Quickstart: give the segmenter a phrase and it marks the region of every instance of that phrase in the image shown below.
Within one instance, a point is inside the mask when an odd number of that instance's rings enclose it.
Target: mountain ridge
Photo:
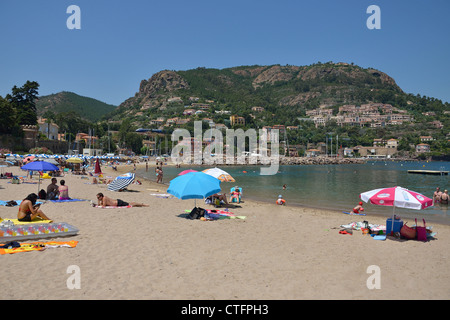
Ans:
[[[45,96],[40,96],[36,103],[37,113],[39,116],[43,116],[48,111],[55,113],[68,112],[74,112],[86,120],[93,121],[98,121],[106,114],[114,110],[117,106],[112,105],[90,97],[82,96],[70,91],[63,91]]]
[[[280,107],[287,106],[308,109],[324,104],[329,105],[364,102],[385,102],[394,96],[404,94],[393,78],[378,70],[370,68],[366,69],[347,63],[321,63],[308,66],[275,65],[265,66],[242,66],[222,69],[200,68],[183,71],[163,70],[140,82],[139,91],[119,105],[118,109],[144,107],[159,107],[164,104],[163,99],[176,94],[181,95],[184,101],[188,95],[199,96],[204,99],[214,100],[224,104],[243,102],[248,106],[252,104],[266,106],[270,104]],[[379,97],[372,93],[381,90],[388,91],[389,97],[385,98]],[[354,97],[356,91],[359,97]]]

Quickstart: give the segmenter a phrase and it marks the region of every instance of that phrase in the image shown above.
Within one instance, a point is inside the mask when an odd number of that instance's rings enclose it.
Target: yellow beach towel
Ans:
[[[36,219],[28,222],[22,221],[17,220],[19,219],[0,219],[0,222],[10,220],[8,221],[12,221],[14,224],[15,225],[24,225],[32,223],[50,223],[53,221],[51,220]]]
[[[50,248],[66,247],[73,248],[77,246],[78,242],[79,241],[71,240],[73,241],[61,242],[54,241],[44,242],[43,242],[20,243],[20,247],[2,248],[0,248],[0,255],[7,254],[11,254],[19,252],[40,251]]]

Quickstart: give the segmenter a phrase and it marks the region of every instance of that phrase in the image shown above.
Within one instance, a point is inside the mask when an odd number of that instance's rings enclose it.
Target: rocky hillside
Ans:
[[[250,115],[252,107],[259,106],[272,113],[275,117],[284,118],[300,117],[305,115],[306,110],[322,107],[335,107],[347,104],[388,103],[399,109],[416,110],[442,109],[444,106],[441,101],[431,105],[429,100],[423,100],[419,97],[404,93],[392,77],[381,71],[369,68],[367,69],[347,63],[319,63],[307,66],[276,65],[268,66],[244,66],[222,69],[199,68],[185,71],[160,71],[147,80],[142,80],[137,93],[125,101],[113,112],[108,117],[112,120],[119,120],[125,117],[139,119],[144,124],[146,119],[154,119],[158,116],[179,116],[184,107],[194,102],[209,103],[216,110],[227,110],[240,115]]]

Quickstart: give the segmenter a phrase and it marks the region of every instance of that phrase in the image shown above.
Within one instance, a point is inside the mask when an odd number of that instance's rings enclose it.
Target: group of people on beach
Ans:
[[[40,204],[36,203],[38,199],[45,200],[69,200],[70,198],[68,192],[68,186],[65,185],[65,180],[61,180],[58,187],[56,178],[52,178],[50,183],[47,187],[47,191],[41,190],[38,195],[34,193],[29,194],[19,205],[18,217],[18,221],[29,222],[33,220],[38,217],[44,220],[51,220],[40,208]]]
[[[448,205],[449,201],[449,199],[448,190],[444,190],[444,192],[440,191],[440,187],[437,187],[435,192],[433,194],[433,203],[437,203],[444,204]]]

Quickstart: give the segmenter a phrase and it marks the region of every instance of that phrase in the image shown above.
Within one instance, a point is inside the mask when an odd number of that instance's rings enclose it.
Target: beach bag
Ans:
[[[38,198],[44,200],[46,200],[47,195],[45,190],[43,189],[41,189],[38,194]]]
[[[199,207],[195,207],[188,215],[187,218],[192,220],[199,219],[202,217],[204,217],[205,211],[205,209]]]
[[[407,239],[415,239],[416,237],[416,229],[410,227],[406,225],[406,221],[405,223],[401,229],[400,231],[400,235]]]
[[[16,201],[12,200],[7,202],[6,202],[5,206],[11,207],[13,206],[17,206],[18,204]]]
[[[423,227],[419,227],[417,224],[417,219],[415,219],[416,224],[416,228],[417,240],[420,241],[427,241],[427,233],[425,220],[423,218],[423,222],[424,226]]]

